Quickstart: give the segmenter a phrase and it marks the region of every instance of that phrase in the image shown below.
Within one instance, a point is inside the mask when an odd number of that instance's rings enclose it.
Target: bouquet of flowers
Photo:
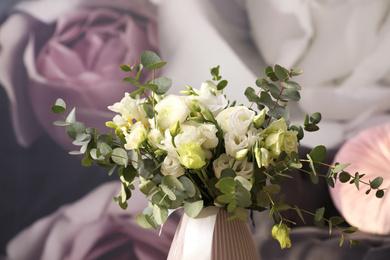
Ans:
[[[166,77],[156,77],[156,71],[165,65],[158,55],[150,51],[144,51],[140,58],[140,64],[122,65],[121,69],[130,74],[122,80],[138,87],[136,91],[125,94],[124,99],[107,108],[119,114],[105,124],[114,130],[107,134],[99,135],[96,128],[86,128],[83,123],[76,121],[75,108],[66,116],[66,105],[64,100],[58,99],[51,111],[64,115],[65,120],[53,122],[59,126],[66,126],[66,132],[76,146],[80,146],[80,150],[69,152],[73,154],[84,154],[82,165],[89,166],[94,162],[103,167],[107,167],[110,175],[116,170],[122,182],[121,193],[113,199],[122,209],[126,209],[133,190],[137,187],[148,199],[148,206],[143,213],[136,216],[137,223],[144,228],[156,228],[167,220],[170,211],[182,207],[189,217],[196,217],[203,208],[209,206],[222,207],[233,214],[231,219],[248,220],[248,212],[270,210],[270,216],[276,221],[271,233],[281,244],[282,248],[290,246],[288,223],[295,224],[282,216],[281,212],[287,210],[295,210],[304,222],[302,214],[312,214],[316,225],[322,227],[328,221],[329,228],[336,227],[341,231],[341,245],[346,235],[353,246],[359,242],[349,238],[348,234],[356,231],[355,226],[344,229],[338,226],[345,220],[341,217],[335,216],[328,219],[324,218],[324,208],[320,208],[313,213],[288,205],[278,198],[282,191],[278,183],[292,177],[289,173],[294,170],[302,170],[304,174],[309,174],[313,183],[317,183],[320,177],[317,171],[325,159],[326,151],[325,146],[317,146],[303,159],[298,158],[298,146],[306,131],[316,131],[321,118],[321,113],[307,115],[303,125],[291,125],[287,101],[299,101],[301,85],[290,79],[301,74],[302,70],[286,69],[281,66],[267,67],[265,71],[266,78],[260,78],[256,80],[257,91],[249,86],[244,93],[252,105],[248,107],[228,101],[222,91],[229,83],[220,76],[219,66],[211,69],[212,79],[204,82],[198,90],[189,86],[179,95],[166,95],[173,81]],[[368,183],[361,180],[364,174],[351,175],[344,169],[349,165],[336,163],[324,177],[329,185],[333,186],[336,180],[353,184],[358,188],[362,183],[368,186],[368,192],[376,189],[376,196],[380,198],[385,193],[380,187],[383,180],[380,176]],[[145,70],[152,71],[152,78],[145,82],[140,82],[140,75]],[[307,172],[302,169],[304,163],[309,164],[311,171]]]

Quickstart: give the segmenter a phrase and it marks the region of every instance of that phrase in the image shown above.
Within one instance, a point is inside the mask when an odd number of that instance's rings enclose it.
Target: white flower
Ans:
[[[247,133],[248,141],[248,149],[252,149],[251,148],[257,139],[258,140],[260,141],[262,138],[260,137],[261,131],[262,130],[256,129],[256,128],[252,126]]]
[[[232,164],[232,160],[233,158],[228,156],[227,154],[223,153],[217,159],[213,161],[213,168],[215,176],[218,180],[221,176],[222,169],[231,168]]]
[[[183,98],[179,96],[173,95],[169,95],[158,103],[155,107],[157,114],[156,118],[157,120],[157,127],[162,131],[168,128],[177,120],[179,120],[180,125],[185,121],[188,116],[190,112],[187,104]],[[150,119],[150,123],[154,126],[154,119]]]
[[[137,123],[131,126],[130,129],[130,133],[125,133],[125,137],[126,143],[124,146],[127,150],[137,149],[141,143],[143,143],[147,138],[147,130],[144,125],[140,122],[137,122]]]
[[[157,129],[152,129],[148,134],[148,138],[149,142],[152,146],[153,148],[157,148],[158,146],[164,138],[160,131]]]
[[[181,144],[190,142],[192,140],[198,142],[202,145],[206,139],[202,134],[200,127],[199,127],[195,124],[190,122],[186,122],[180,126],[182,132],[175,137],[175,143],[177,147]]]
[[[123,116],[117,115],[115,115],[113,119],[113,121],[117,127],[119,127],[121,130],[124,126],[127,130],[130,126],[130,124]]]
[[[195,90],[198,95],[199,96],[190,96],[190,99],[195,99],[199,101],[203,104],[212,112],[213,116],[217,116],[228,104],[228,102],[224,95],[223,96],[222,91],[218,91],[214,82],[210,81],[205,81],[207,82],[202,83],[200,92],[199,90]]]
[[[234,157],[237,152],[243,149],[248,148],[248,139],[246,135],[239,135],[239,136],[232,132],[225,134],[225,142],[226,154],[227,154],[232,157]]]
[[[132,124],[134,118],[137,121],[141,121],[145,126],[149,126],[149,123],[147,118],[146,113],[143,108],[143,104],[145,101],[145,99],[140,99],[138,94],[135,99],[131,98],[129,93],[125,93],[125,97],[119,102],[116,103],[112,106],[108,106],[108,109],[114,112],[120,113],[125,120]]]
[[[168,155],[169,156],[166,156],[161,166],[161,173],[164,175],[171,175],[177,178],[181,176],[185,173],[185,170],[181,167],[180,162],[177,157],[173,157]]]
[[[249,125],[251,124],[252,120],[255,115],[255,112],[243,106],[238,106],[236,107],[231,107],[226,109],[219,113],[216,119],[219,124],[224,132],[224,134],[231,132],[233,132],[237,135],[244,135],[247,133]]]
[[[241,176],[245,178],[246,179],[250,179],[252,175],[253,171],[253,163],[248,161],[246,156],[244,159],[239,161],[235,161],[235,162],[232,168],[236,171],[237,176]],[[232,161],[231,163],[233,163]]]
[[[199,127],[199,129],[201,133],[201,135],[205,140],[202,145],[203,148],[210,149],[215,148],[218,144],[219,141],[217,135],[216,137],[217,130],[216,126],[213,124],[201,124]]]
[[[157,147],[163,150],[167,151],[168,155],[173,157],[177,157],[178,156],[175,148],[172,142],[172,137],[170,134],[169,128],[165,130],[163,140],[160,142],[156,143]]]
[[[253,165],[253,163],[249,162],[248,161],[246,156],[243,160],[237,161],[234,162],[234,159],[226,154],[221,154],[217,159],[213,161],[213,168],[215,176],[219,179],[221,176],[222,169],[231,168],[236,172],[237,176],[241,176],[247,179],[250,179],[252,175]]]

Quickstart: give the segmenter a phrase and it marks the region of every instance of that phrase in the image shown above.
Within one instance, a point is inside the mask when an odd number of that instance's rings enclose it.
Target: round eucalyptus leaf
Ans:
[[[184,188],[181,182],[175,177],[171,175],[165,175],[162,179],[162,184],[166,185],[167,186],[172,189],[176,189],[182,191],[184,191]]]
[[[151,220],[150,216],[149,216],[145,214],[140,214],[136,215],[135,219],[138,225],[142,227],[143,228],[147,229],[152,228],[157,229],[157,225]]]
[[[200,212],[203,208],[203,200],[201,200],[187,199],[184,203],[184,210],[187,215],[192,218],[195,218]]]
[[[158,95],[162,95],[164,94],[171,88],[172,84],[172,79],[166,77],[162,77],[154,80],[154,84],[158,86],[158,89],[154,92]]]
[[[252,187],[252,185],[250,181],[241,176],[236,176],[234,179],[238,185],[243,187],[248,191],[250,191]]]
[[[176,196],[173,192],[168,186],[161,184],[159,186],[165,194],[167,194],[168,197],[172,200],[176,200]]]
[[[128,158],[126,150],[122,149],[124,148],[117,148],[113,149],[112,153],[111,158],[115,164],[122,165],[127,166],[128,162]]]
[[[194,197],[196,193],[196,191],[194,183],[188,178],[184,176],[181,176],[179,179],[179,180],[183,186],[184,190],[188,197]]]
[[[321,113],[317,112],[315,113],[313,113],[310,117],[310,121],[314,124],[318,124],[320,122],[322,118]]]

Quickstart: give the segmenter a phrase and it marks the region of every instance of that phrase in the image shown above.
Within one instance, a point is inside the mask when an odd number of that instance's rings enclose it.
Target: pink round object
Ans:
[[[340,164],[351,163],[345,170],[353,175],[357,172],[365,175],[361,180],[367,182],[380,176],[384,179],[380,189],[386,189],[384,197],[379,200],[375,195],[376,190],[372,190],[367,196],[365,192],[371,187],[360,183],[360,190],[358,190],[354,184],[336,182],[335,188],[330,188],[330,193],[336,207],[349,224],[357,227],[362,231],[377,234],[390,234],[390,198],[387,193],[389,189],[390,183],[390,124],[386,124],[362,131],[357,136],[345,143],[336,155],[334,163],[339,162]]]

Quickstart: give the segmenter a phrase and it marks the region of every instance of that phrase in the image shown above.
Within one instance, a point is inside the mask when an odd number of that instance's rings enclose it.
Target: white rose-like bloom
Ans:
[[[181,167],[180,162],[177,157],[174,157],[169,155],[167,156],[166,156],[161,166],[161,173],[164,175],[171,175],[177,178],[181,176],[185,173],[185,170]]]
[[[143,104],[145,101],[145,99],[140,99],[138,94],[135,99],[131,98],[129,93],[125,93],[125,97],[119,102],[118,102],[111,106],[108,106],[108,109],[114,112],[120,113],[124,119],[128,121],[128,122],[132,122],[134,118],[136,121],[141,121],[145,126],[149,126],[149,123],[146,114],[145,110],[143,108]]]
[[[232,132],[225,134],[225,142],[226,154],[232,157],[234,157],[237,152],[243,149],[249,148],[248,147],[248,137],[245,135],[237,135],[233,132]]]
[[[154,109],[158,112],[156,117],[158,126],[157,127],[162,131],[169,128],[177,119],[181,125],[186,119],[189,115],[190,111],[186,102],[183,97],[175,95],[170,95],[158,102]],[[151,119],[149,122],[154,126],[154,119]]]
[[[189,122],[190,123],[185,123],[180,126],[181,132],[175,138],[175,142],[176,146],[178,146],[183,143],[187,143],[191,141],[192,140],[198,142],[202,145],[206,139],[202,134],[201,129],[195,125],[197,124],[193,124]]]
[[[158,144],[162,143],[161,142],[164,138],[160,131],[157,129],[152,129],[148,134],[148,138],[149,142],[153,148],[158,148]]]
[[[215,148],[218,144],[218,138],[216,134],[218,130],[214,124],[201,124],[199,127],[199,129],[201,133],[202,136],[205,140],[202,145],[202,147],[206,149],[210,149]]]
[[[260,135],[261,133],[261,129],[256,129],[256,128],[252,126],[247,133],[248,141],[248,149],[250,149],[252,147],[256,140],[260,140],[262,139]]]
[[[245,178],[246,179],[250,179],[252,175],[253,171],[253,163],[248,161],[246,156],[243,160],[237,161],[234,164],[232,168],[236,171],[237,176],[240,176]],[[233,162],[233,158],[231,163],[232,164]]]
[[[125,133],[125,137],[126,143],[124,146],[127,150],[137,149],[141,143],[145,141],[147,138],[147,130],[143,124],[141,123],[143,122],[138,122],[136,123],[130,127],[130,133]]]
[[[228,104],[228,101],[222,93],[222,91],[218,91],[216,86],[214,82],[210,81],[205,81],[207,82],[202,83],[200,91],[195,89],[195,92],[199,95],[197,96],[190,96],[190,99],[195,99],[199,101],[207,107],[212,113],[214,117],[218,115]]]
[[[232,163],[231,159],[234,159],[223,152],[217,159],[213,161],[213,168],[215,176],[218,180],[221,176],[222,169],[231,168]]]
[[[231,132],[233,132],[237,135],[244,135],[247,133],[249,125],[251,124],[252,120],[255,115],[255,112],[243,106],[238,106],[236,107],[231,107],[226,109],[219,113],[216,119],[219,124],[224,132],[224,134]]]
[[[130,126],[130,124],[123,116],[119,115],[115,115],[113,119],[113,121],[116,125],[122,129],[124,126],[127,130]]]

